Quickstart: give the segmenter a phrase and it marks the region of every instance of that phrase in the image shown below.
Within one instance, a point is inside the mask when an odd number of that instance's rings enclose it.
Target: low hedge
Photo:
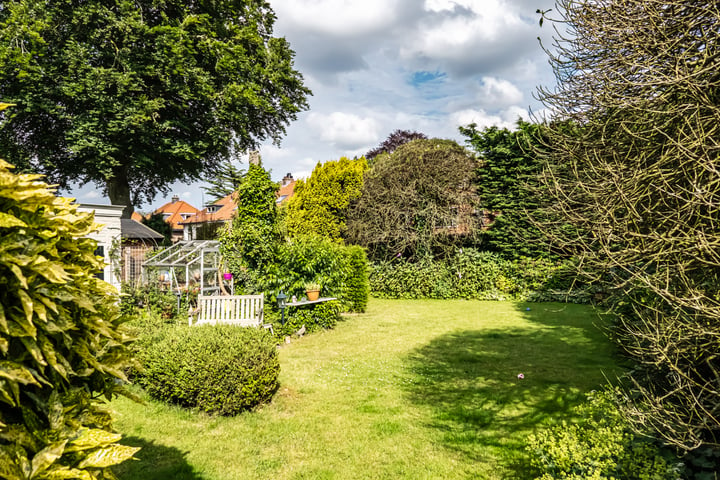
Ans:
[[[587,288],[576,288],[572,271],[568,266],[543,259],[522,258],[518,260],[508,260],[495,253],[466,248],[460,250],[452,257],[440,260],[426,258],[417,262],[410,262],[400,258],[387,262],[371,264],[369,279],[371,295],[381,298],[421,299],[450,299],[457,298],[487,300],[565,301],[575,303],[588,303],[592,298]]]
[[[143,347],[137,354],[142,368],[137,374],[136,380],[152,397],[162,401],[221,415],[234,415],[270,400],[278,387],[279,361],[275,340],[267,330],[224,325],[191,327],[170,325],[158,328],[153,336],[142,341]]]
[[[280,321],[280,317],[275,317],[271,320],[275,334],[279,338],[296,333],[304,324],[306,333],[310,333],[321,330],[334,328],[340,319],[341,303],[338,301],[330,301],[321,303],[289,308],[284,312],[286,313],[284,326]]]

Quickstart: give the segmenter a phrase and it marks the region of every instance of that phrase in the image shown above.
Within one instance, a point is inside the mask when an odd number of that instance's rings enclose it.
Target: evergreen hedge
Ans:
[[[575,279],[563,264],[544,259],[521,258],[517,260],[508,260],[493,252],[484,252],[465,247],[449,258],[439,260],[428,258],[413,262],[400,258],[387,262],[374,263],[370,267],[369,283],[372,296],[383,298],[424,299],[448,299],[457,298],[487,300],[502,300],[511,299],[537,301],[565,301],[575,303],[586,303],[592,300],[592,290],[586,285],[579,286],[573,283]]]

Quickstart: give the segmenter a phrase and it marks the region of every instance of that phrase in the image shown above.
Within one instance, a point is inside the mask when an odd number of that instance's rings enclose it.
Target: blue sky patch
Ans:
[[[410,78],[409,81],[410,84],[415,87],[419,87],[425,85],[429,83],[439,83],[445,80],[447,76],[447,74],[438,70],[434,72],[424,71],[418,71],[413,73]]]

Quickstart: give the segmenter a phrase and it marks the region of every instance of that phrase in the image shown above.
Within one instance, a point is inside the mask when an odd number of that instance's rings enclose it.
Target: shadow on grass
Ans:
[[[129,446],[142,448],[135,456],[135,459],[128,460],[112,468],[113,473],[121,480],[164,480],[168,479],[179,480],[203,480],[201,476],[193,470],[192,466],[188,464],[185,458],[186,454],[176,448],[164,446],[138,437],[128,436],[123,436],[121,444]]]
[[[569,419],[573,407],[585,399],[585,393],[607,382],[604,375],[614,379],[615,363],[609,342],[600,330],[586,320],[574,326],[574,320],[563,319],[550,326],[544,320],[538,328],[456,331],[439,337],[411,353],[407,359],[410,377],[406,383],[408,396],[413,403],[429,407],[433,411],[429,426],[439,430],[442,445],[459,452],[475,462],[496,464],[510,471],[504,478],[532,478],[525,448],[527,436],[542,425]]]

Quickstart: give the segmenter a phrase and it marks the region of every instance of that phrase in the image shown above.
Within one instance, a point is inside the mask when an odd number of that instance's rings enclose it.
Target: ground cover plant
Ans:
[[[528,435],[545,425],[571,418],[574,406],[585,399],[585,394],[618,373],[606,335],[594,324],[600,321],[587,306],[564,304],[533,304],[455,300],[395,300],[371,299],[366,313],[348,316],[333,329],[296,339],[280,348],[280,389],[270,405],[230,418],[211,416],[150,401],[143,406],[119,399],[113,402],[117,425],[129,444],[143,447],[137,461],[121,463],[114,471],[123,480],[181,479],[296,478],[326,479],[441,478],[534,478],[525,449]]]

